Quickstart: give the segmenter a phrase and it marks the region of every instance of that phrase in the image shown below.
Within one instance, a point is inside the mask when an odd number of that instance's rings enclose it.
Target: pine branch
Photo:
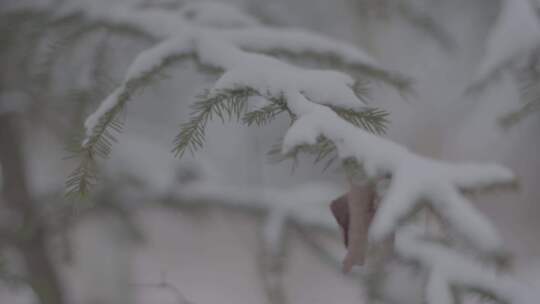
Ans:
[[[70,198],[77,198],[86,197],[90,192],[92,188],[96,185],[98,177],[96,157],[107,158],[111,152],[112,144],[116,142],[116,135],[122,132],[123,126],[123,122],[118,115],[122,108],[116,108],[116,111],[110,112],[103,116],[98,127],[96,135],[100,135],[95,137],[85,145],[81,146],[83,135],[79,136],[74,136],[72,141],[68,145],[67,149],[71,154],[70,158],[79,158],[79,164],[75,170],[69,175],[66,181],[66,196]],[[85,107],[84,99],[80,99],[79,102],[82,105],[81,110]],[[88,93],[83,91],[82,94]]]
[[[122,131],[123,125],[123,121],[119,116],[123,109],[125,104],[131,99],[133,95],[158,80],[162,77],[161,72],[165,67],[172,63],[184,60],[186,56],[171,56],[159,66],[137,78],[128,81],[123,91],[113,97],[117,98],[116,105],[100,117],[96,126],[91,130],[92,134],[85,139],[82,144],[78,142],[79,148],[73,151],[73,156],[79,156],[81,163],[68,179],[68,193],[73,193],[75,189],[86,190],[95,183],[95,158],[98,157],[104,159],[108,158],[113,144],[117,142],[116,136]]]
[[[76,158],[80,161],[78,165],[68,177],[66,181],[66,197],[74,199],[83,198],[89,195],[92,188],[96,185],[98,177],[98,173],[96,157],[107,158],[111,151],[112,144],[116,142],[116,135],[122,132],[123,122],[117,113],[110,112],[101,119],[105,120],[100,125],[100,136],[94,137],[94,141],[85,146],[81,146],[81,142],[85,135],[74,136],[72,141],[68,143],[67,149],[71,154],[69,158]],[[93,100],[88,96],[95,96],[96,92],[82,91],[73,93],[77,103],[81,106],[76,110],[81,114],[87,106],[87,102]],[[120,107],[117,111],[121,111]]]
[[[345,71],[356,77],[356,79],[364,79],[368,78],[371,80],[381,82],[394,88],[403,94],[410,94],[414,92],[413,87],[414,83],[412,79],[398,72],[392,71],[366,64],[354,63],[347,62],[341,57],[331,53],[324,54],[313,52],[293,52],[286,50],[276,49],[264,53],[273,56],[286,58],[293,62],[315,62],[318,66],[327,67],[338,70]]]
[[[510,127],[516,124],[521,121],[528,116],[540,110],[540,98],[536,98],[530,100],[524,104],[521,108],[515,111],[509,113],[501,117],[499,121],[503,127]]]
[[[314,158],[314,164],[325,162],[324,169],[325,170],[338,158],[336,149],[334,144],[326,138],[321,136],[318,139],[317,143],[313,145],[300,145],[286,153],[282,153],[283,140],[281,140],[272,146],[270,150],[266,153],[272,162],[281,162],[287,160],[292,160],[292,166],[293,170],[297,167],[300,154],[304,154],[309,155]]]
[[[305,154],[313,156],[315,164],[324,162],[324,170],[330,167],[338,157],[335,145],[329,140],[323,136],[320,136],[316,145],[301,145],[290,151],[282,155],[282,140],[274,144],[267,154],[273,162],[281,162],[289,159],[293,160],[293,169],[298,162],[300,154]],[[386,130],[388,112],[375,108],[367,108],[363,111],[357,111],[335,107],[331,107],[340,117],[358,127],[366,130],[372,133],[379,134],[384,134]],[[355,165],[349,166],[350,162],[343,162],[344,169],[350,174],[358,171]]]
[[[246,113],[243,118],[243,123],[249,126],[255,124],[258,126],[262,126],[267,124],[271,122],[275,117],[284,112],[290,113],[287,108],[286,103],[283,96],[280,96],[276,98],[271,98],[271,103],[253,111]]]
[[[199,96],[199,100],[192,105],[192,110],[191,117],[189,121],[181,125],[181,132],[175,137],[173,153],[178,157],[182,157],[188,149],[192,154],[202,147],[205,139],[205,129],[208,122],[216,115],[224,122],[235,117],[239,121],[245,110],[248,98],[257,94],[255,90],[246,87],[246,88],[220,90],[211,92],[207,91]]]
[[[68,193],[75,193],[77,189],[86,191],[90,187],[95,184],[95,156],[104,159],[108,158],[113,144],[117,141],[116,137],[121,131],[123,126],[123,122],[119,117],[126,103],[137,93],[164,77],[162,73],[164,69],[176,63],[182,62],[188,59],[193,59],[199,68],[204,70],[209,73],[216,72],[216,68],[204,66],[193,54],[172,54],[164,58],[160,64],[134,78],[128,79],[125,84],[119,87],[106,98],[112,98],[114,105],[102,115],[98,119],[97,123],[91,130],[87,130],[87,136],[79,144],[79,149],[72,150],[72,157],[78,155],[81,160],[81,164],[79,166],[68,179],[69,184]],[[96,67],[95,74],[99,76],[99,67]],[[89,136],[88,132],[92,132]]]
[[[242,123],[250,126],[254,124],[261,126],[269,123],[278,115],[285,112],[289,114],[289,118],[293,121],[297,118],[288,108],[284,95],[273,96],[261,93],[251,87],[242,87],[242,88],[208,91],[199,96],[199,100],[193,106],[190,120],[182,125],[180,133],[175,137],[173,152],[176,156],[181,158],[188,149],[192,154],[204,146],[206,125],[215,115],[224,122],[236,117],[238,122],[241,117]],[[366,108],[361,111],[341,108],[334,106],[328,106],[341,117],[358,127],[363,128],[372,133],[383,134],[386,128],[388,112],[374,108]],[[327,160],[326,168],[336,159],[334,143],[322,137],[319,143],[311,146],[305,145],[285,155],[277,156],[282,152],[275,146],[268,154],[278,160],[291,159],[297,159],[300,152],[315,155],[315,163]],[[266,99],[269,103],[261,108],[245,113],[248,99],[255,96]]]
[[[168,30],[152,33],[166,39],[152,48],[139,55],[131,66],[124,83],[105,99],[102,104],[87,120],[85,124],[87,136],[82,145],[83,154],[104,158],[108,156],[118,131],[110,128],[119,112],[137,91],[147,86],[162,69],[179,60],[192,59],[201,68],[209,68],[211,72],[230,72],[230,65],[221,60],[227,56],[216,57],[202,50],[217,47],[233,56],[246,56],[262,63],[276,59],[258,53],[287,54],[291,57],[298,57],[311,54],[316,60],[325,61],[330,65],[347,70],[356,70],[360,75],[388,83],[402,90],[406,90],[410,85],[409,80],[382,68],[367,54],[351,45],[334,41],[308,32],[298,31],[282,31],[271,28],[255,28],[253,32],[244,29],[220,31],[208,28],[197,30],[197,26],[191,27],[186,20],[175,20],[187,26],[184,34],[168,37]],[[245,124],[263,126],[285,111],[293,122],[297,118],[287,106],[283,91],[278,87],[269,86],[273,92],[262,92],[263,87],[251,88],[246,80],[242,80],[238,83],[246,85],[242,88],[235,87],[213,92],[204,96],[194,105],[191,119],[182,126],[174,141],[173,153],[180,158],[188,149],[193,153],[203,146],[206,124],[216,114],[222,121],[229,120],[234,116]],[[327,77],[330,81],[337,74],[339,90],[344,91],[345,100],[351,100],[346,107],[328,106],[341,117],[355,125],[371,132],[380,134],[384,132],[387,114],[383,111],[367,108],[358,110],[356,102],[366,102],[367,94],[365,82],[354,82],[351,77],[341,73],[334,73],[323,70],[310,70],[298,68],[291,65],[290,69],[280,65],[279,72],[286,77],[293,71],[304,76],[293,76],[310,80],[310,73],[314,73],[317,82]],[[133,10],[135,17],[123,17],[118,20],[112,19],[113,13],[97,18],[89,13],[90,24],[103,24],[107,27],[127,27],[151,32],[144,20],[154,16],[152,11]],[[270,103],[255,110],[247,112],[246,100],[253,95],[266,99]],[[331,145],[323,145],[316,155],[316,162],[320,161],[332,153]],[[267,45],[256,43],[262,33],[271,42]],[[304,88],[298,88],[298,93],[304,94],[304,89],[314,93],[309,84]],[[319,100],[320,103],[332,103],[332,100]],[[291,39],[297,39],[298,43],[290,44]],[[127,15],[123,9],[121,16]],[[350,94],[349,89],[358,96]]]
[[[296,168],[299,162],[299,157],[301,153],[312,157],[315,164],[323,163],[323,171],[325,171],[339,159],[335,145],[332,141],[321,135],[315,145],[301,145],[284,154],[282,152],[283,141],[281,140],[273,145],[267,153],[267,155],[272,162],[281,162],[287,160],[292,160],[292,166],[293,170]],[[341,167],[344,171],[346,176],[354,178],[359,177],[364,177],[362,166],[353,158],[346,158],[340,163]]]
[[[389,113],[383,110],[376,108],[369,108],[367,107],[361,111],[357,111],[350,109],[346,109],[334,107],[331,107],[340,117],[356,126],[364,129],[372,133],[381,135],[386,132],[386,127],[388,123],[388,118]]]
[[[95,157],[98,156],[105,158],[110,154],[112,143],[116,142],[115,135],[121,133],[123,126],[123,121],[118,117],[117,113],[111,113],[101,118],[108,120],[101,125],[102,129],[98,130],[102,135],[95,138],[95,142],[86,146],[81,146],[84,136],[83,134],[75,134],[67,145],[67,149],[73,157],[79,158],[80,162],[78,166],[68,177],[66,181],[66,196],[73,198],[87,196],[97,182],[97,166]],[[91,87],[72,91],[67,96],[66,100],[70,107],[74,107],[72,124],[80,124],[80,119],[84,117],[87,108],[93,101],[103,99],[114,85],[114,81],[109,77],[107,69],[107,61],[108,40],[106,33],[99,44],[98,51],[93,55],[91,77],[92,83]]]
[[[501,117],[499,120],[503,127],[510,127],[521,121],[526,117],[540,110],[540,51],[532,57],[531,62],[527,69],[517,76],[517,80],[520,86],[520,96],[523,104],[520,108]]]
[[[97,178],[96,165],[94,157],[91,151],[77,151],[78,156],[84,152],[83,156],[80,156],[81,160],[78,166],[68,177],[65,184],[66,186],[66,191],[65,195],[70,198],[84,197],[88,195],[90,191],[97,182]]]

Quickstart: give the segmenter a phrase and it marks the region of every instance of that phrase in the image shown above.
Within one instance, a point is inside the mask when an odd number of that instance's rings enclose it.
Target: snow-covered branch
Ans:
[[[451,163],[420,156],[402,146],[371,133],[347,121],[336,109],[362,112],[367,106],[354,88],[358,81],[343,72],[302,68],[272,57],[273,52],[327,55],[338,58],[345,64],[364,67],[367,75],[375,79],[391,73],[383,69],[368,55],[355,47],[303,31],[263,27],[237,15],[224,21],[218,29],[211,23],[195,21],[200,12],[178,14],[177,20],[173,22],[161,15],[172,13],[134,8],[124,8],[90,15],[97,20],[109,20],[129,26],[137,26],[161,38],[162,42],[140,54],[129,68],[122,84],[104,100],[98,108],[85,122],[86,136],[81,149],[91,158],[95,153],[107,155],[114,138],[108,129],[118,113],[136,90],[144,86],[160,71],[174,62],[186,58],[193,59],[200,65],[223,73],[205,97],[217,107],[239,117],[252,96],[262,97],[267,103],[263,106],[274,105],[271,111],[288,112],[293,123],[285,135],[282,148],[283,153],[288,153],[304,145],[316,145],[322,138],[334,144],[338,156],[342,161],[353,160],[360,164],[369,179],[385,177],[390,179],[388,190],[384,195],[369,230],[369,240],[374,243],[380,243],[392,237],[415,212],[426,206],[435,213],[458,235],[468,242],[471,248],[488,257],[498,256],[505,253],[500,237],[490,221],[473,206],[462,192],[493,185],[513,182],[515,178],[511,171],[501,166],[488,164]],[[418,259],[428,267],[438,264],[428,283],[428,299],[437,290],[451,298],[447,282],[452,279],[443,269],[460,268],[461,261],[442,249],[447,267],[442,269],[438,260],[430,264],[430,256],[422,255],[424,251],[413,251],[399,240],[396,249],[400,253]],[[271,245],[281,238],[284,221],[293,214],[300,217],[303,212],[293,213],[290,207],[270,213],[266,233],[266,241]],[[193,126],[195,146],[201,146],[205,123],[214,113],[224,120],[222,112],[216,112],[210,107],[196,113]],[[176,142],[175,152],[180,156],[190,145],[184,140],[190,132],[180,132]],[[478,282],[459,277],[460,283],[472,289],[478,288]],[[227,199],[227,189],[220,189],[216,194],[222,201]],[[440,250],[434,244],[413,249]],[[497,293],[487,280],[481,287]],[[213,194],[208,186],[201,190],[204,195]],[[204,20],[218,20],[216,16]],[[478,280],[485,280],[481,274]]]
[[[374,241],[381,241],[393,234],[405,218],[422,202],[428,204],[448,221],[453,228],[480,249],[490,252],[498,252],[501,248],[501,241],[494,229],[487,219],[473,207],[460,192],[461,189],[483,187],[491,184],[508,183],[514,181],[514,176],[508,169],[496,165],[452,164],[419,156],[396,144],[350,125],[324,106],[315,104],[300,96],[289,107],[298,110],[299,117],[286,134],[283,148],[285,152],[299,145],[315,143],[320,134],[334,141],[341,159],[353,158],[363,165],[367,175],[372,178],[383,176],[391,176],[391,182],[387,194],[383,197],[382,204],[370,229],[370,238]]]
[[[500,6],[499,14],[487,37],[485,44],[484,55],[474,76],[469,90],[481,88],[487,84],[504,70],[525,64],[528,60],[530,56],[537,52],[540,45],[540,18],[536,15],[535,4],[532,0],[502,0]]]
[[[164,69],[181,60],[192,60],[207,71],[224,73],[208,97],[212,100],[213,94],[221,93],[220,87],[239,92],[244,89],[268,100],[270,106],[282,98],[295,98],[294,94],[303,94],[316,103],[331,105],[334,110],[354,122],[377,132],[384,130],[385,113],[375,112],[361,101],[364,97],[358,89],[362,83],[343,73],[335,71],[304,69],[274,58],[272,54],[325,57],[339,66],[345,66],[370,78],[382,81],[401,89],[408,87],[408,80],[383,68],[365,52],[352,45],[305,31],[262,26],[250,17],[233,8],[222,8],[223,4],[193,4],[179,10],[168,11],[160,9],[118,5],[104,10],[85,2],[62,10],[58,14],[59,18],[81,13],[91,21],[109,26],[134,28],[161,41],[151,48],[139,54],[129,68],[122,82],[85,121],[85,136],[77,153],[82,159],[82,163],[93,164],[95,156],[107,157],[121,127],[118,115],[134,94],[154,81]],[[68,193],[77,193],[86,182],[87,170],[79,170],[69,177]],[[234,102],[214,107],[238,115],[245,110],[240,103]],[[210,109],[202,114],[200,122],[194,125],[195,135],[203,134],[206,121],[214,111]],[[291,113],[290,109],[281,108],[289,104],[280,102],[278,107],[265,107],[267,118],[284,111]],[[192,146],[177,138],[174,150],[177,155],[182,155],[185,148]],[[256,113],[247,113],[245,122],[251,125],[249,116]],[[203,141],[197,135],[194,140]],[[237,101],[236,96],[232,96],[232,101]],[[180,132],[180,138],[186,132]],[[80,166],[84,169],[92,166]]]
[[[509,183],[515,179],[511,171],[501,166],[486,164],[455,164],[427,158],[413,153],[406,148],[356,127],[342,119],[329,105],[352,108],[362,106],[361,100],[355,97],[348,88],[353,80],[345,75],[327,71],[311,71],[295,68],[263,55],[253,54],[246,55],[232,45],[215,52],[220,44],[218,37],[202,41],[210,43],[199,56],[202,62],[221,67],[226,71],[214,86],[214,90],[235,89],[241,84],[272,96],[283,95],[283,100],[296,119],[286,134],[283,143],[283,152],[287,153],[299,146],[316,144],[321,136],[333,142],[337,149],[338,155],[342,160],[353,159],[362,165],[368,178],[390,177],[389,187],[370,227],[369,236],[371,241],[378,243],[394,235],[404,222],[423,205],[427,205],[445,221],[452,230],[468,241],[472,247],[489,256],[505,254],[500,237],[488,219],[472,206],[461,191],[486,187],[491,185]],[[431,282],[437,286],[444,279],[436,273]],[[250,66],[258,66],[262,69],[252,70]],[[464,281],[463,284],[468,286],[470,282]],[[453,264],[454,260],[450,259],[448,263]]]
[[[153,10],[130,10],[123,8],[119,8],[117,14],[113,9],[98,17],[119,23],[123,21],[127,25],[137,25],[145,29],[160,28],[159,36],[170,37],[148,50],[140,54],[129,68],[122,85],[114,91],[88,119],[85,124],[89,141],[95,131],[100,119],[115,108],[122,106],[129,98],[137,87],[145,84],[135,85],[142,79],[150,76],[172,62],[190,55],[195,56],[201,64],[223,70],[230,71],[236,66],[252,64],[261,64],[261,69],[277,64],[280,68],[275,68],[268,75],[278,78],[277,72],[288,74],[286,79],[296,78],[296,81],[313,81],[313,77],[303,80],[303,76],[314,71],[297,68],[276,59],[262,55],[258,55],[250,52],[286,52],[296,54],[313,53],[322,56],[333,56],[338,58],[347,65],[364,67],[368,73],[372,72],[382,77],[390,77],[390,73],[381,68],[369,55],[353,46],[311,33],[298,30],[284,30],[259,26],[222,29],[196,25],[185,20],[179,16],[173,19],[176,23],[166,21],[159,27],[152,23],[171,18],[158,18]],[[318,77],[318,82],[333,78],[332,83],[340,82],[344,85],[352,86],[354,82],[351,78],[343,74],[333,72],[324,78]],[[329,72],[318,71],[319,76]],[[349,96],[349,100],[355,101],[356,97]]]
[[[503,303],[522,304],[531,304],[535,301],[530,291],[524,285],[520,284],[510,275],[498,273],[496,268],[465,256],[443,244],[427,240],[424,231],[414,226],[409,226],[400,231],[395,244],[396,251],[402,258],[416,262],[429,271],[428,280],[425,288],[426,300],[428,304],[452,304],[457,296],[456,292],[475,291],[485,296]]]

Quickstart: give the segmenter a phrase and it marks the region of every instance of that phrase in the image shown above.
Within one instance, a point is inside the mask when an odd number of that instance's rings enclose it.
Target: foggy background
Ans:
[[[496,119],[520,105],[518,88],[510,76],[503,76],[476,95],[464,94],[483,55],[486,36],[497,15],[499,0],[427,0],[411,1],[448,33],[449,41],[440,41],[398,15],[365,11],[362,5],[372,0],[226,0],[271,24],[308,29],[359,45],[384,64],[413,78],[415,94],[404,99],[394,91],[374,85],[370,104],[390,112],[387,137],[422,155],[449,160],[498,162],[511,168],[519,177],[520,189],[512,192],[497,191],[475,197],[475,203],[496,224],[516,258],[516,274],[540,288],[540,204],[540,165],[539,116],[534,114],[508,129],[501,128]],[[171,207],[157,201],[154,207],[139,207],[127,217],[105,211],[90,211],[69,229],[66,235],[53,238],[50,243],[70,303],[185,303],[202,304],[225,303],[269,303],[261,269],[261,234],[267,217],[263,214],[217,204]],[[275,163],[268,160],[266,153],[279,139],[288,127],[287,121],[278,119],[265,127],[246,127],[233,122],[224,124],[218,119],[209,123],[205,148],[178,161],[171,152],[171,143],[181,123],[189,118],[189,106],[204,89],[210,87],[215,77],[202,74],[187,62],[166,70],[167,77],[135,97],[127,106],[125,127],[109,159],[102,163],[105,180],[99,183],[124,183],[149,194],[172,185],[182,189],[184,184],[201,179],[217,187],[227,187],[237,196],[260,188],[260,201],[272,201],[276,192],[288,193],[304,185],[321,185],[329,202],[346,191],[345,176],[335,168],[326,169],[304,158],[293,171],[290,162]],[[287,230],[281,270],[286,303],[362,303],[362,290],[357,279],[341,273],[339,267],[325,260],[306,239],[326,248],[339,257],[346,253],[327,205],[313,205],[313,212],[328,223],[327,228],[311,231],[310,238],[293,228]],[[66,159],[64,132],[55,133],[54,122],[64,114],[62,104],[48,97],[24,116],[23,140],[31,195],[42,203],[63,199],[64,181],[75,163]],[[84,86],[87,57],[96,45],[90,37],[65,54],[55,68],[55,86],[57,91]],[[136,55],[151,45],[136,40],[109,34],[109,68],[112,79],[119,81]],[[14,304],[36,303],[31,291],[23,285],[0,284],[0,303]],[[16,270],[18,263],[9,249],[0,252]],[[112,0],[66,0],[87,1],[104,6],[111,5]],[[122,205],[129,207],[132,201],[145,200],[137,194]],[[64,237],[68,238],[71,249],[63,253]],[[101,100],[94,100],[90,110],[95,109]],[[9,74],[13,68],[6,66],[1,72]],[[122,195],[130,198],[129,186]],[[103,200],[116,200],[113,194]]]

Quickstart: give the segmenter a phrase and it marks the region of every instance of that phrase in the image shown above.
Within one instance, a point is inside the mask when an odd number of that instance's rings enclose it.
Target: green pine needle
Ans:
[[[246,113],[243,118],[243,122],[249,126],[254,124],[258,126],[263,126],[269,123],[273,120],[280,114],[287,111],[287,107],[282,103],[271,103],[256,110]]]
[[[92,154],[88,151],[86,151],[87,154],[83,157],[79,165],[68,177],[65,184],[66,188],[66,192],[65,195],[69,198],[75,198],[84,197],[88,195],[90,191],[94,186],[97,182],[97,173],[96,164]]]
[[[282,142],[274,145],[268,153],[268,155],[273,162],[280,162],[289,159],[293,161],[293,167],[297,166],[300,153],[310,155],[314,158],[314,163],[324,163],[323,170],[325,170],[333,164],[338,158],[336,148],[333,142],[321,135],[315,145],[301,145],[286,154],[281,154]],[[331,107],[340,117],[360,128],[362,128],[371,133],[380,135],[385,133],[388,122],[388,112],[375,108],[366,108],[362,111],[357,111],[335,107]],[[344,161],[344,167],[348,167]],[[356,171],[354,168],[350,171]]]
[[[299,145],[287,153],[283,154],[282,151],[282,140],[272,146],[270,150],[266,153],[272,162],[281,162],[287,160],[292,160],[292,165],[293,169],[298,166],[300,154],[303,154],[312,156],[315,164],[321,163],[325,162],[323,170],[326,170],[337,158],[336,148],[332,141],[329,140],[323,136],[318,137],[317,144],[311,145]]]
[[[115,106],[113,107],[100,118],[91,135],[83,143],[82,140],[86,136],[78,136],[78,141],[73,144],[71,148],[67,147],[71,152],[71,157],[79,158],[80,162],[78,166],[67,179],[66,184],[67,196],[85,196],[89,191],[97,182],[97,169],[96,158],[107,159],[111,153],[113,144],[117,142],[117,135],[121,133],[124,125],[123,121],[119,114],[123,111],[125,104],[131,99],[133,95],[162,78],[162,72],[164,68],[172,64],[187,59],[186,55],[177,55],[168,57],[159,66],[137,78],[129,80],[125,86],[125,88],[119,96]],[[99,66],[94,71],[95,81],[97,86],[111,85]],[[96,54],[96,59],[103,56],[100,54]],[[103,59],[99,59],[98,64]]]
[[[255,90],[245,87],[246,88],[227,89],[211,91],[207,91],[197,97],[199,100],[192,105],[191,119],[187,122],[181,125],[181,131],[175,138],[173,152],[175,156],[181,158],[188,150],[193,154],[203,146],[205,138],[205,132],[206,126],[209,120],[216,116],[224,122],[235,117],[239,121],[245,111],[248,98],[259,94]]]
[[[272,96],[268,93],[264,95],[250,87],[233,88],[214,91],[206,91],[192,107],[193,111],[189,121],[181,125],[181,129],[174,141],[173,153],[180,158],[188,151],[193,154],[204,146],[205,132],[208,121],[217,116],[224,122],[236,117],[237,121],[241,119],[243,123],[249,126],[253,125],[262,126],[267,124],[280,114],[286,112],[292,122],[296,119],[295,115],[289,110],[284,95]],[[331,141],[321,136],[316,145],[303,145],[284,155],[281,154],[281,144],[274,146],[269,153],[270,157],[277,161],[288,159],[294,159],[293,167],[297,162],[299,153],[304,153],[314,156],[315,163],[325,162],[325,168],[329,167],[337,158],[336,147]],[[387,123],[388,112],[374,108],[365,108],[361,110],[346,109],[333,106],[328,106],[342,118],[356,126],[376,134],[384,134]],[[270,103],[255,110],[245,113],[249,98],[257,96],[266,99]]]
[[[524,103],[520,108],[501,117],[498,121],[505,127],[510,127],[521,121],[526,117],[536,112],[540,111],[540,71],[538,71],[540,64],[540,53],[535,56],[533,62],[530,67],[523,72],[518,78],[518,82],[520,83],[520,91],[521,99]]]
[[[384,110],[376,108],[371,108],[367,107],[359,111],[354,110],[350,109],[346,109],[335,107],[331,107],[340,117],[356,126],[364,129],[372,133],[381,135],[386,132],[386,127],[388,123],[388,118],[389,113]]]

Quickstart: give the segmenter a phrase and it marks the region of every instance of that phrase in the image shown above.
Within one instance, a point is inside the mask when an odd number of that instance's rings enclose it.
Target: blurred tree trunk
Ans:
[[[26,179],[22,142],[22,135],[19,131],[17,114],[3,113],[0,117],[0,161],[3,179],[3,198],[4,204],[20,221],[20,227],[8,227],[13,233],[11,240],[13,246],[19,250],[27,269],[28,282],[41,304],[65,304],[61,286],[59,276],[47,251],[46,224],[40,216],[36,206],[30,195]]]

